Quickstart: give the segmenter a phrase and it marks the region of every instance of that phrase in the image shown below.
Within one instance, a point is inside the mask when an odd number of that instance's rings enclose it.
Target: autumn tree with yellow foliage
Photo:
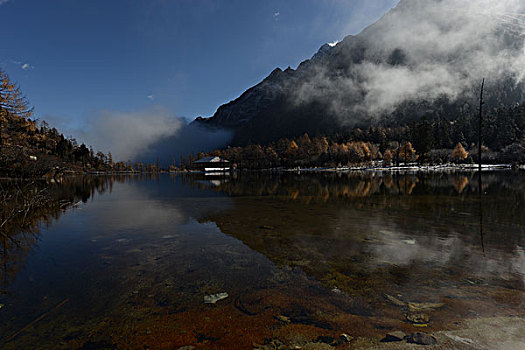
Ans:
[[[4,71],[0,69],[0,154],[2,150],[3,139],[2,136],[4,123],[6,122],[8,117],[12,117],[27,118],[31,116],[33,112],[32,108],[29,107],[29,103],[16,84],[12,82]]]
[[[413,147],[410,141],[405,141],[399,150],[398,156],[400,160],[403,160],[405,164],[409,162],[417,160],[418,156],[416,155],[416,151]]]
[[[468,153],[465,149],[461,143],[458,143],[454,149],[451,155],[452,160],[455,161],[463,161],[468,157]]]
[[[31,119],[33,110],[17,84],[11,81],[7,74],[0,68],[0,176],[7,177],[25,177],[54,176],[56,169],[66,169],[75,171],[94,170],[100,171],[105,170],[110,170],[113,160],[109,161],[102,152],[95,153],[93,149],[83,144],[79,146],[74,139],[68,139],[56,129],[49,126],[45,121],[41,122],[39,127],[37,121]]]
[[[393,157],[392,153],[390,149],[386,149],[383,156],[383,164],[386,166],[388,166],[392,164]]]

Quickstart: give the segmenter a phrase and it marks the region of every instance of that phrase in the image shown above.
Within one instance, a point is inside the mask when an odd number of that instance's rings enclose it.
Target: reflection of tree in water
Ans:
[[[407,195],[428,194],[445,195],[470,194],[478,192],[478,180],[474,173],[391,173],[351,172],[349,173],[317,173],[313,174],[273,173],[243,173],[230,177],[217,178],[213,180],[191,176],[182,176],[182,184],[193,188],[204,189],[211,189],[225,193],[230,196],[273,196],[287,198],[304,202],[314,199],[324,201],[335,199],[359,197],[369,197],[375,195]],[[525,193],[525,178],[522,173],[517,173],[512,176],[503,176],[497,173],[485,173],[483,177],[483,190],[495,193],[501,190],[519,194],[523,197]]]
[[[426,283],[426,275],[440,280],[463,278],[463,273],[470,271],[466,266],[486,266],[479,255],[478,214],[479,198],[477,175],[467,173],[415,174],[393,174],[353,173],[348,174],[245,174],[207,187],[233,196],[234,207],[217,214],[210,214],[200,220],[216,222],[222,232],[237,238],[251,248],[263,254],[279,266],[301,267],[307,274],[338,288],[368,296],[372,295],[366,288],[381,290],[390,280],[411,290],[418,281]],[[498,255],[516,258],[516,246],[522,246],[523,240],[519,234],[525,225],[523,216],[525,173],[488,173],[483,175],[483,190],[491,200],[484,201],[487,233],[486,242],[491,247],[492,261],[485,264],[506,261]],[[448,274],[448,269],[459,272]]]
[[[465,188],[469,183],[469,181],[468,177],[464,176],[460,176],[456,177],[451,178],[451,182],[454,187],[459,194],[461,194]]]
[[[0,242],[1,246],[0,255],[2,266],[0,274],[3,288],[13,281],[17,273],[23,268],[25,259],[33,250],[37,244],[41,223],[49,224],[54,220],[58,220],[67,209],[76,206],[78,201],[85,202],[97,192],[102,195],[107,189],[111,189],[115,181],[124,181],[126,178],[100,177],[88,177],[76,178],[66,178],[61,184],[48,184],[43,181],[32,182],[16,180],[9,180],[0,182]]]

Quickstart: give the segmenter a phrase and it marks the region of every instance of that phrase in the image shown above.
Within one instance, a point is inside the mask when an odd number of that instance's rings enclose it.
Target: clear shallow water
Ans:
[[[4,266],[0,316],[0,326],[4,349],[33,348],[175,348],[190,345],[200,348],[249,349],[265,343],[301,344],[346,333],[374,344],[390,330],[430,332],[461,327],[462,321],[483,317],[524,316],[525,240],[525,173],[500,172],[483,174],[482,233],[480,229],[480,201],[476,174],[385,175],[381,174],[272,175],[254,174],[225,179],[211,179],[162,175],[157,178],[122,177],[73,181],[55,188],[56,198],[85,202],[58,217],[56,208],[49,208],[48,221],[37,234],[25,234],[22,247],[4,242],[3,256]],[[214,304],[204,304],[203,297],[226,291],[229,297]]]

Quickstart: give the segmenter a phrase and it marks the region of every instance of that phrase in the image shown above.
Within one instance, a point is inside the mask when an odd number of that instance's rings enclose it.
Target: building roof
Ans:
[[[203,158],[194,162],[194,164],[205,163],[218,163],[220,162],[225,163],[229,163],[229,161],[219,158],[221,157],[214,156],[216,157],[209,157]]]

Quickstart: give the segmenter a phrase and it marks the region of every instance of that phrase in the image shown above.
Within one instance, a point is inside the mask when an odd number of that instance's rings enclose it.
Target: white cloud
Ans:
[[[205,127],[190,124],[183,118],[177,116],[165,108],[157,105],[141,111],[126,112],[122,111],[106,110],[97,111],[85,118],[85,125],[78,125],[66,116],[46,115],[44,119],[64,132],[64,135],[74,135],[78,142],[93,146],[96,151],[111,152],[115,161],[139,161],[152,162],[158,160],[165,166],[171,164],[174,159],[179,160],[181,155],[186,156],[191,153],[203,152],[224,147],[231,139],[232,133],[225,130],[209,130]]]
[[[407,100],[434,100],[441,97],[453,99],[460,97],[471,88],[479,85],[483,77],[489,77],[493,83],[510,76],[519,82],[525,79],[525,46],[523,40],[517,39],[512,45],[507,41],[518,36],[525,37],[525,2],[521,0],[477,0],[473,1],[453,0],[402,0],[396,8],[359,34],[358,39],[352,38],[336,46],[334,50],[362,53],[363,58],[354,64],[349,57],[346,70],[334,71],[322,66],[316,66],[311,78],[293,89],[298,104],[310,101],[330,101],[333,112],[348,121],[361,114],[376,115],[392,111]]]
[[[155,100],[155,96],[153,95],[148,95],[147,98],[152,101]]]
[[[0,0],[0,5],[2,5],[10,1],[11,0]]]
[[[23,70],[31,70],[35,68],[34,66],[26,62],[19,61],[15,60],[12,60],[11,62],[16,65]],[[2,4],[1,2],[0,5]],[[6,0],[8,1],[10,0]],[[1,1],[3,0],[0,0]]]
[[[149,146],[162,139],[175,135],[185,123],[182,119],[177,117],[167,110],[161,107],[156,107],[139,112],[124,112],[107,110],[98,112],[93,116],[89,118],[89,123],[80,137],[87,143],[104,152],[111,151],[115,159],[122,160],[133,159],[138,155],[142,154],[149,151]]]
[[[277,21],[278,21],[280,16],[280,12],[278,11],[274,13],[273,16],[274,20]]]
[[[335,42],[333,42],[327,44],[331,47],[334,47],[341,41],[337,40],[333,41]]]

